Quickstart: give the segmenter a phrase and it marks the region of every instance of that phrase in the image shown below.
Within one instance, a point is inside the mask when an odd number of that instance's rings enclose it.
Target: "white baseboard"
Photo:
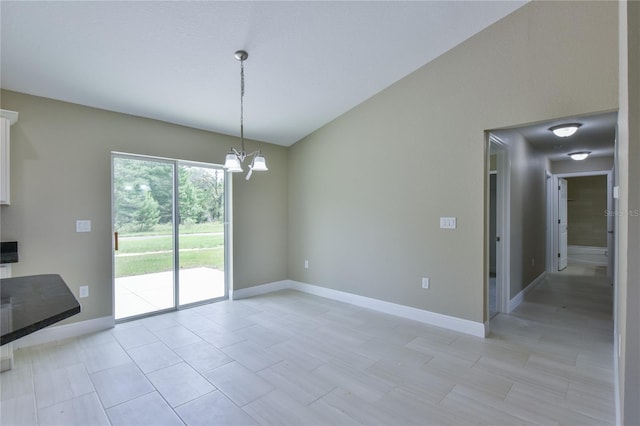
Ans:
[[[581,246],[569,245],[567,248],[567,252],[570,256],[570,254],[579,254],[598,255],[602,255],[606,256],[607,248],[605,247]]]
[[[531,291],[537,286],[543,282],[546,277],[546,270],[536,278],[528,285],[509,301],[509,312],[511,312],[515,309],[521,304],[524,299],[525,295]]]
[[[99,318],[68,324],[50,326],[18,339],[13,342],[14,350],[18,349],[70,338],[108,329],[114,327],[115,323],[115,319],[111,316]]]
[[[240,290],[234,292],[234,298],[239,299],[284,289],[291,289],[350,304],[401,317],[479,337],[486,337],[488,333],[488,323],[481,323],[436,313],[407,306],[384,301],[315,285],[308,284],[291,280],[285,280]]]
[[[230,294],[230,300],[237,300],[251,297],[272,292],[281,290],[291,288],[291,280],[282,280],[284,281],[279,281],[255,286],[243,289],[234,290]]]
[[[607,251],[607,247],[578,246],[568,246],[568,250],[567,253],[569,261],[578,263],[596,265],[605,266],[608,264]]]

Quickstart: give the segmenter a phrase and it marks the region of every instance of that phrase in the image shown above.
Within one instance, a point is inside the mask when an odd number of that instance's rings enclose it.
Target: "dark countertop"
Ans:
[[[13,263],[18,263],[18,243],[15,241],[10,241],[8,242],[0,242],[0,264]]]
[[[56,274],[48,274],[1,279],[0,284],[2,319],[0,323],[1,334],[0,345],[6,344],[31,333],[79,313],[81,308],[79,303],[62,278]]]

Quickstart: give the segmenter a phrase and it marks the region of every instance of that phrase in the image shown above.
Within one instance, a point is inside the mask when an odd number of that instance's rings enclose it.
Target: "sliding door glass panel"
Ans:
[[[178,163],[178,255],[179,273],[178,277],[179,299],[180,306],[226,297],[225,272],[225,232],[224,221],[225,178],[224,169],[184,163]]]
[[[114,258],[115,280],[115,318],[120,319],[175,308],[174,263],[174,163],[123,156],[113,156],[113,216],[116,246]]]

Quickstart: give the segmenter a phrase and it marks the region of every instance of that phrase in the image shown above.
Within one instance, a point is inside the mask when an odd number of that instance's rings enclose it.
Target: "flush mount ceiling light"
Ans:
[[[242,172],[243,170],[241,165],[247,157],[255,157],[249,166],[249,171],[245,180],[249,180],[252,175],[253,171],[267,171],[266,161],[260,150],[254,151],[250,153],[246,153],[244,143],[243,115],[244,109],[244,93],[245,89],[244,80],[244,62],[248,57],[248,53],[243,50],[237,50],[234,55],[237,60],[240,61],[240,80],[241,84],[240,101],[240,126],[241,148],[238,152],[235,148],[231,148],[225,159],[224,168],[230,172]]]
[[[579,161],[586,159],[589,156],[591,152],[589,151],[582,151],[578,152],[575,152],[567,154],[574,160]]]
[[[553,132],[556,136],[561,137],[567,137],[571,136],[576,133],[576,132],[582,124],[578,123],[567,123],[569,124],[564,124],[553,126],[548,129]]]

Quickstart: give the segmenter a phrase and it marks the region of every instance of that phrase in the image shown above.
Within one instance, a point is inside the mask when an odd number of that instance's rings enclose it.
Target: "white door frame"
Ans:
[[[547,223],[551,224],[547,229],[547,238],[551,243],[546,245],[551,251],[546,254],[549,261],[547,264],[547,272],[557,272],[558,270],[559,234],[557,225],[558,221],[558,200],[556,194],[559,183],[558,179],[563,178],[594,176],[607,176],[607,210],[612,212],[613,204],[613,170],[605,170],[601,171],[593,171],[569,173],[552,174],[548,188],[549,193],[547,199],[551,201],[547,209]],[[607,255],[610,256],[609,265],[615,264],[611,257],[615,256],[612,245],[614,239],[608,235],[607,242]],[[614,228],[613,214],[607,217],[607,231],[612,231]],[[610,266],[608,266],[608,275],[612,273]]]
[[[554,187],[554,175],[548,170],[545,171],[546,179],[546,204],[547,208],[546,229],[547,236],[546,241],[546,257],[545,270],[549,272],[553,271],[554,257],[556,252],[554,249],[553,235],[552,228],[558,224],[553,221],[554,216],[552,214],[556,192],[557,185]]]
[[[568,265],[568,183],[567,178],[557,177],[558,189],[556,193],[557,207],[555,211],[559,217],[556,225],[558,234],[558,256],[557,254],[558,264],[557,271],[563,271]]]
[[[486,142],[486,183],[485,187],[486,203],[485,213],[486,217],[485,224],[487,237],[485,243],[485,264],[485,291],[487,295],[485,302],[488,322],[489,304],[489,237],[490,203],[489,199],[490,193],[490,182],[489,178],[490,164],[490,158],[492,151],[496,153],[496,234],[500,239],[496,246],[496,276],[497,312],[509,313],[510,287],[510,158],[508,145],[491,133],[487,133]]]

